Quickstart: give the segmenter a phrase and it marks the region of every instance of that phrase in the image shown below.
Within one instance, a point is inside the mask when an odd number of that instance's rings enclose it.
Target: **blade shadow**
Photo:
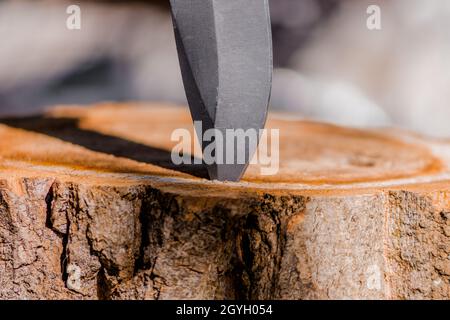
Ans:
[[[8,126],[47,135],[53,137],[84,147],[90,150],[103,153],[134,160],[140,162],[151,164],[159,167],[184,173],[201,178],[208,178],[208,174],[206,168],[203,164],[199,165],[194,162],[195,157],[191,155],[191,164],[175,165],[171,159],[171,152],[163,149],[142,144],[118,137],[104,134],[95,131],[83,129],[78,127],[78,119],[74,118],[50,118],[42,116],[29,116],[31,117],[9,118],[0,118],[0,123],[4,124]]]

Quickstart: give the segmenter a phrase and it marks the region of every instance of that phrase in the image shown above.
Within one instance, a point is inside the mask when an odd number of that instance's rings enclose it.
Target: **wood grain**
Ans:
[[[181,298],[302,299],[381,298],[450,298],[450,142],[429,139],[397,129],[364,130],[298,120],[289,115],[271,114],[267,127],[280,129],[280,171],[274,176],[261,176],[258,165],[252,165],[240,183],[224,183],[207,180],[204,168],[200,165],[174,166],[169,157],[175,142],[169,141],[172,130],[179,128],[193,129],[187,108],[153,104],[121,104],[106,103],[90,107],[66,106],[51,108],[46,114],[25,118],[0,119],[0,298],[76,299],[177,299]]]

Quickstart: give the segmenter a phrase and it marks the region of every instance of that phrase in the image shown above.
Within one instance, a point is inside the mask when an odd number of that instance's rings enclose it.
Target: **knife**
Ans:
[[[184,86],[193,121],[201,124],[201,132],[197,132],[205,160],[205,151],[214,144],[215,150],[211,154],[216,161],[205,161],[210,179],[224,181],[239,181],[243,175],[256,150],[260,135],[260,130],[265,127],[271,90],[273,62],[271,30],[268,0],[170,0],[176,42]],[[248,143],[249,135],[237,140],[237,135],[229,134],[234,132],[243,133],[257,132],[257,143]],[[222,139],[203,139],[208,130],[214,130]]]

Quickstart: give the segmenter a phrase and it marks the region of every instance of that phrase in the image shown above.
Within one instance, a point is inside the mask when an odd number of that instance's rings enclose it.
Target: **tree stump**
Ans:
[[[40,117],[0,119],[0,299],[211,299],[395,299],[450,298],[450,141],[428,139],[399,130],[361,130],[290,119],[282,115],[270,115],[268,127],[280,129],[280,172],[273,176],[260,176],[257,165],[251,166],[240,183],[224,183],[206,180],[203,166],[173,166],[169,153],[176,142],[170,142],[171,131],[178,128],[193,128],[187,109],[159,105],[113,104],[109,103],[87,108],[74,106],[53,108]]]

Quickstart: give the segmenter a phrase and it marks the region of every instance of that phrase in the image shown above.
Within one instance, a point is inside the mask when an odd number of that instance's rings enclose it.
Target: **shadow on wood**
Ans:
[[[104,134],[90,130],[79,128],[77,118],[50,118],[43,116],[29,116],[31,117],[13,118],[6,118],[0,119],[0,123],[13,127],[43,134],[50,136],[84,147],[93,151],[130,159],[137,161],[155,165],[167,169],[182,172],[200,178],[208,178],[208,174],[205,166],[196,164],[198,159],[194,162],[195,157],[190,155],[191,159],[190,164],[175,165],[171,159],[171,152],[163,149],[142,144],[114,136]]]

